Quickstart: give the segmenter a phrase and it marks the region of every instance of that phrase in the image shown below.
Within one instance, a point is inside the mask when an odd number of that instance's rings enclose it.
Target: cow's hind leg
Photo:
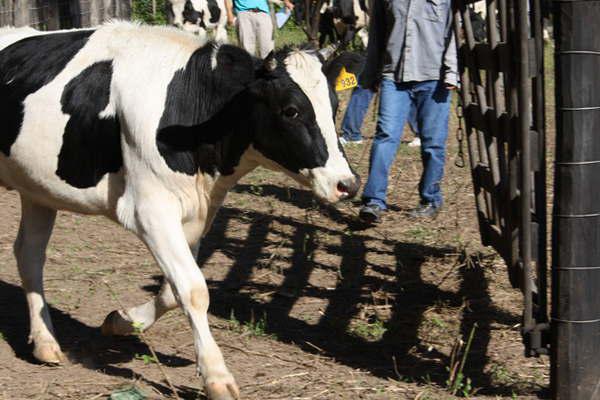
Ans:
[[[162,286],[158,295],[149,301],[141,305],[131,308],[126,311],[120,310],[116,310],[108,314],[101,328],[103,335],[130,335],[134,333],[134,327],[131,321],[135,322],[136,328],[144,331],[148,329],[164,314],[168,311],[177,307],[178,303],[169,284],[165,281]]]
[[[239,391],[233,377],[225,365],[222,354],[210,332],[207,313],[209,302],[208,289],[203,275],[198,267],[187,242],[181,222],[181,215],[178,211],[176,203],[167,200],[138,206],[135,215],[137,233],[148,246],[162,270],[178,301],[189,321],[192,329],[197,359],[197,370],[203,377],[207,394],[210,400],[230,400],[239,398]]]
[[[117,335],[124,336],[133,334],[135,331],[133,323],[134,321],[136,328],[145,331],[151,327],[162,315],[178,306],[178,304],[171,287],[165,279],[162,285],[158,295],[146,303],[124,310],[116,310],[107,315],[101,328],[103,335]],[[190,246],[194,259],[197,259],[199,248],[199,241]]]
[[[29,339],[34,345],[34,357],[40,361],[47,363],[59,363],[65,359],[56,340],[47,304],[45,300],[43,288],[43,271],[46,249],[52,230],[55,221],[56,211],[40,206],[21,196],[22,214],[18,235],[14,245],[14,250],[21,279],[28,303],[30,318],[30,334]]]

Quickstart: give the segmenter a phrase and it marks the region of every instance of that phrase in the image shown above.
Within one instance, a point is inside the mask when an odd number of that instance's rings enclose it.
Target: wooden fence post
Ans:
[[[14,14],[14,25],[18,27],[27,25],[30,23],[30,19],[29,0],[14,0],[13,12]]]

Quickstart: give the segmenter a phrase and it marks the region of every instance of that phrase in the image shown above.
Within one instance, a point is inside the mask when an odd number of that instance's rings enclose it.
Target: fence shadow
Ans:
[[[375,239],[369,235],[355,232],[350,235],[280,216],[268,215],[225,207],[221,210],[212,230],[204,240],[198,259],[201,267],[217,248],[236,261],[223,281],[211,281],[211,313],[227,320],[233,311],[239,321],[249,321],[256,315],[266,315],[268,319],[267,330],[281,341],[295,344],[307,352],[316,353],[314,345],[336,360],[354,368],[366,370],[379,377],[417,381],[430,381],[445,387],[448,374],[446,368],[450,361],[447,356],[420,342],[419,333],[425,311],[436,303],[443,302],[453,307],[460,307],[466,300],[468,304],[462,316],[460,331],[461,338],[466,341],[475,320],[478,326],[470,354],[468,373],[476,387],[484,386],[488,395],[510,395],[512,388],[493,387],[491,378],[485,370],[492,321],[509,326],[519,322],[519,317],[493,306],[488,291],[488,284],[481,266],[477,263],[460,269],[461,285],[459,292],[445,291],[421,278],[421,269],[424,261],[444,257],[457,249],[391,241],[396,260],[395,281],[381,280],[365,274],[367,266],[378,268],[367,261],[368,241]],[[267,241],[271,221],[291,227],[293,233],[286,237],[293,251],[281,285],[267,288],[251,281],[252,269],[268,255],[264,249],[273,244]],[[367,340],[352,333],[351,324],[361,304],[370,302],[370,290],[373,286],[393,296],[391,318],[384,324],[385,332],[382,338],[376,341]],[[325,290],[309,285],[309,278],[314,269],[324,267],[310,257],[316,246],[315,237],[323,233],[341,235],[341,245],[326,245],[328,253],[342,257],[336,290]],[[320,321],[315,325],[289,315],[293,307],[302,296],[326,299],[328,304]],[[226,237],[227,227],[242,215],[250,224],[247,240]],[[236,290],[243,286],[248,289],[273,290],[277,293],[268,304],[256,301],[249,295]],[[259,186],[260,195],[271,195],[283,201],[288,201],[286,190],[269,185]],[[292,202],[302,208],[310,208],[310,193],[299,191]],[[253,185],[242,186],[239,191],[252,193],[258,190]]]

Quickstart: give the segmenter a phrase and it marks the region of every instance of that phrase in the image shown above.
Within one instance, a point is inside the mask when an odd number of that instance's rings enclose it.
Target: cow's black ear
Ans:
[[[271,51],[263,61],[263,67],[267,72],[271,72],[275,71],[278,65],[278,63],[275,57],[275,55],[274,51]]]
[[[324,63],[330,59],[336,52],[339,46],[339,44],[335,43],[337,44],[332,44],[326,47],[319,50],[318,49],[318,54],[319,58],[323,61],[321,62]]]

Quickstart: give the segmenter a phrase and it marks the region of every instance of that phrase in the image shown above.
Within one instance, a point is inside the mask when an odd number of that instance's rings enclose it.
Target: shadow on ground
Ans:
[[[474,323],[478,324],[466,374],[472,378],[475,386],[485,388],[479,393],[491,395],[510,395],[514,388],[493,386],[490,375],[485,370],[492,321],[509,326],[520,322],[517,317],[497,308],[492,304],[485,275],[481,266],[475,264],[459,269],[462,281],[459,292],[444,291],[422,279],[421,268],[425,260],[440,258],[456,252],[455,248],[430,246],[379,239],[394,250],[389,251],[396,261],[394,270],[379,270],[393,279],[380,279],[365,274],[367,266],[377,270],[380,266],[368,263],[366,253],[379,250],[369,248],[368,243],[376,238],[361,232],[346,233],[309,223],[301,223],[294,219],[225,207],[220,212],[210,233],[203,241],[197,261],[201,267],[217,249],[236,260],[224,280],[211,282],[211,313],[227,320],[233,310],[237,319],[243,322],[263,313],[268,316],[267,330],[281,341],[295,344],[307,352],[316,353],[315,346],[340,363],[367,371],[381,378],[406,379],[418,382],[428,380],[441,386],[446,386],[448,357],[421,343],[418,334],[426,310],[439,301],[457,308],[464,304],[460,331],[463,340],[467,339]],[[62,347],[72,359],[91,369],[101,370],[110,375],[129,378],[136,374],[133,370],[112,365],[131,360],[136,353],[147,354],[148,348],[136,338],[107,338],[102,336],[98,328],[86,325],[57,309],[51,308],[51,313]],[[276,232],[286,238],[294,252],[284,273],[284,281],[280,286],[268,288],[277,292],[271,301],[265,304],[238,290],[242,286],[263,290],[268,289],[251,281],[252,270],[267,254],[266,248],[272,245],[268,238],[273,220],[290,228],[291,234]],[[31,346],[27,343],[28,327],[28,313],[24,297],[19,287],[0,281],[0,329],[17,356],[31,362]],[[369,302],[373,291],[386,292],[391,299],[391,317],[385,324],[385,334],[378,341],[368,341],[351,333],[350,325],[361,305]],[[326,244],[326,251],[341,258],[335,291],[307,284],[315,268],[332,268],[318,263],[311,257],[318,244],[315,238],[324,233],[341,236],[340,245]],[[271,196],[307,209],[313,206],[312,196],[307,191],[281,189],[271,185],[258,186],[240,185],[236,191]],[[298,299],[305,296],[326,299],[328,304],[319,322],[313,325],[289,315]],[[242,220],[250,225],[246,240],[226,237],[228,227]],[[318,206],[336,221],[349,223],[348,216],[333,206]],[[190,360],[159,354],[160,361],[169,366],[190,365]],[[180,397],[192,397],[193,388],[181,388]],[[158,382],[147,382],[166,394],[170,391]],[[160,285],[148,285],[145,290],[156,293]]]
[[[163,393],[170,393],[169,389],[162,384],[145,379],[129,368],[114,365],[132,360],[136,354],[150,354],[149,348],[135,336],[125,337],[107,337],[102,335],[99,328],[89,326],[77,320],[67,313],[50,306],[50,313],[61,348],[70,362],[79,364],[93,370],[99,370],[108,375],[130,379],[140,379]],[[17,357],[33,364],[38,362],[32,357],[33,345],[28,343],[29,327],[28,309],[24,293],[20,287],[0,280],[0,330]],[[158,352],[157,355],[163,364],[170,367],[180,367],[194,363],[187,359]],[[197,389],[181,388],[179,395],[183,398],[197,398]]]
[[[358,232],[349,235],[311,224],[300,223],[290,218],[267,215],[231,208],[223,208],[204,242],[197,260],[200,266],[218,249],[236,260],[224,281],[211,282],[211,313],[226,319],[230,317],[232,310],[239,321],[249,321],[256,315],[268,315],[268,332],[275,334],[279,340],[300,346],[304,351],[315,353],[314,345],[338,362],[367,371],[382,378],[403,379],[414,381],[430,381],[442,386],[446,386],[448,357],[421,343],[418,334],[426,310],[433,305],[442,302],[453,307],[463,306],[460,332],[462,340],[466,341],[475,322],[477,327],[465,374],[472,379],[476,387],[484,388],[478,393],[490,395],[511,395],[515,388],[493,386],[491,377],[484,369],[488,361],[486,356],[491,336],[491,323],[513,326],[519,322],[519,318],[495,307],[492,303],[483,269],[476,260],[459,269],[461,284],[458,292],[440,290],[437,286],[423,281],[421,277],[421,267],[425,260],[440,258],[456,252],[456,248],[427,246],[415,243],[405,243],[382,239],[387,244],[392,244],[396,261],[395,280],[381,280],[364,274],[367,266],[377,270],[378,265],[369,264],[365,254],[376,250],[367,245],[374,237]],[[263,249],[273,245],[267,238],[272,221],[291,227],[293,233],[286,237],[295,253],[289,258],[290,267],[286,269],[283,283],[278,287],[261,287],[251,281],[252,269],[269,255]],[[362,339],[351,333],[350,323],[359,310],[360,304],[369,303],[373,290],[386,292],[392,299],[392,316],[385,324],[385,333],[381,339],[375,342]],[[341,246],[327,245],[327,252],[342,258],[336,290],[326,290],[309,285],[309,277],[314,269],[324,267],[312,259],[316,237],[324,233],[341,236]],[[309,209],[313,203],[309,192],[295,189],[286,190],[270,185],[239,185],[236,191],[264,196],[272,196],[284,202],[290,202],[302,209]],[[328,304],[318,324],[311,324],[290,316],[293,305],[303,296],[326,299]],[[241,217],[245,221],[251,221],[247,240],[226,238],[227,227]],[[273,290],[285,295],[277,295],[267,304],[256,301],[250,295],[237,291],[242,287],[258,290]],[[337,222],[351,222],[347,215],[332,206],[317,205]],[[394,369],[393,359],[398,362]]]

